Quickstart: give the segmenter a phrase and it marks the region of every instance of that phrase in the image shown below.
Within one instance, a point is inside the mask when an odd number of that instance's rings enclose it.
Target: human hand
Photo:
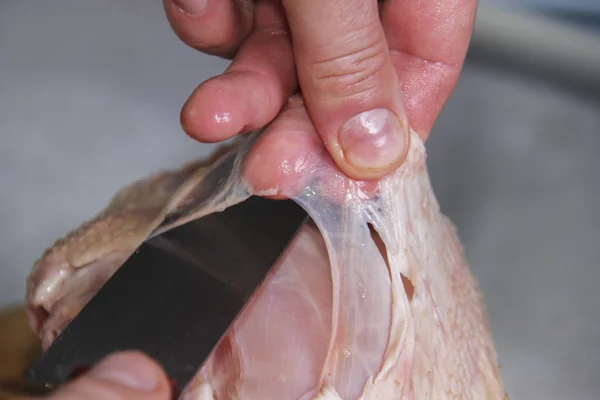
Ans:
[[[110,356],[103,360],[88,371],[58,389],[49,396],[43,398],[47,400],[77,400],[81,399],[96,400],[171,400],[172,396],[170,383],[159,365],[146,356],[137,352],[122,352]],[[29,398],[26,400],[41,400],[42,398]]]
[[[294,180],[282,166],[283,160],[310,158],[310,152],[323,147],[312,139],[316,130],[339,168],[354,179],[377,179],[393,171],[402,163],[407,151],[409,126],[426,139],[441,109],[458,81],[472,32],[477,0],[385,0],[380,4],[374,0],[163,0],[168,18],[175,32],[185,43],[203,52],[234,59],[225,73],[201,84],[183,107],[181,118],[184,131],[201,142],[216,142],[260,128],[272,122],[255,151],[253,175],[265,186],[281,187]],[[304,100],[287,101],[299,88]]]

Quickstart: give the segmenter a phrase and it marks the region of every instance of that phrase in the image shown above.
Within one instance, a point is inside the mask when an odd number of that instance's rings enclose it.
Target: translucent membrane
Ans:
[[[210,360],[183,394],[183,399],[331,399],[452,398],[505,398],[482,300],[464,257],[454,227],[440,212],[427,175],[424,146],[417,135],[413,134],[407,160],[397,172],[375,183],[355,181],[340,173],[326,154],[307,173],[310,177],[307,186],[297,193],[285,193],[308,211],[318,229],[307,227],[236,323]],[[198,189],[202,183],[176,195],[171,205],[177,224],[232,205],[252,195],[270,195],[268,191],[255,193],[243,177],[244,160],[257,134],[240,142],[238,147],[212,168],[228,179],[209,177],[205,183],[210,189]]]

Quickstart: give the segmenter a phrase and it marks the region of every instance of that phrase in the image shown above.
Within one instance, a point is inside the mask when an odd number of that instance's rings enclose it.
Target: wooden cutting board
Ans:
[[[17,394],[19,384],[23,383],[23,375],[36,358],[41,354],[41,349],[40,342],[30,329],[24,307],[20,306],[4,309],[0,309],[0,400],[11,400],[19,398]]]

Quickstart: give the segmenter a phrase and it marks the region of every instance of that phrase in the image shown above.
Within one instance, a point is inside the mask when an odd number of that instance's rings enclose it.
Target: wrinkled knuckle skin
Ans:
[[[371,32],[367,35],[357,31],[343,41],[352,45],[346,47],[346,51],[329,58],[316,61],[312,66],[312,78],[319,91],[323,93],[329,93],[338,98],[345,98],[352,97],[376,90],[380,87],[383,72],[389,59],[387,45],[381,33],[375,33]],[[360,39],[361,35],[365,38],[371,38],[371,40]]]

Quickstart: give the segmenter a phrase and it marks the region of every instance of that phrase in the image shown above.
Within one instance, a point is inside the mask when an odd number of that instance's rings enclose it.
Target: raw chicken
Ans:
[[[309,212],[315,225],[307,225],[274,271],[181,397],[186,400],[276,400],[299,399],[342,400],[367,399],[506,399],[482,296],[464,258],[462,248],[453,225],[440,212],[427,175],[424,147],[417,134],[412,133],[408,158],[396,173],[378,182],[375,188],[341,175],[324,151],[318,162],[306,171],[311,180],[300,193],[287,193]],[[197,162],[177,171],[159,174],[123,189],[100,215],[55,244],[35,265],[28,281],[28,306],[31,323],[46,348],[98,289],[148,235],[234,204],[253,194],[268,195],[273,193],[255,193],[244,179],[243,162],[254,138],[250,137],[224,157],[235,165],[228,181],[210,196],[197,203],[207,167]],[[182,208],[195,211],[191,216],[161,226],[173,215],[179,215]]]

